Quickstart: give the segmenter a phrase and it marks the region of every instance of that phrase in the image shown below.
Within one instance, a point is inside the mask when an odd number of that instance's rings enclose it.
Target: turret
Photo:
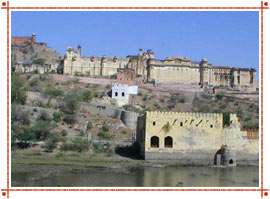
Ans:
[[[36,33],[32,33],[32,36],[31,43],[35,43],[36,41]]]
[[[66,50],[66,57],[65,55],[66,59],[71,60],[72,60],[72,58],[74,54],[74,49],[72,47],[68,46]]]
[[[142,57],[143,55],[143,49],[141,48],[139,48],[139,57]]]
[[[155,57],[154,56],[154,52],[150,49],[148,49],[147,52],[148,57],[154,59]]]
[[[78,45],[77,49],[77,53],[80,57],[81,55],[81,47],[82,46]]]
[[[207,66],[207,62],[208,62],[206,58],[202,58],[201,62],[200,63],[200,83],[201,87],[203,87],[204,81],[204,67]]]

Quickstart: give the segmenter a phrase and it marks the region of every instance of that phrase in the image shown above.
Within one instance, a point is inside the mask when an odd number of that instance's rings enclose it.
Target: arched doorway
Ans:
[[[154,136],[152,137],[151,138],[151,148],[158,148],[159,146],[159,137],[155,136]]]
[[[165,138],[165,143],[164,141],[165,145],[165,148],[173,148],[173,138],[169,136],[168,136],[166,137]]]

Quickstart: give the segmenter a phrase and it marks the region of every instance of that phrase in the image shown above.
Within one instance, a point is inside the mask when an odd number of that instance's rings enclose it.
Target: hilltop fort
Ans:
[[[213,66],[206,58],[202,58],[201,61],[192,61],[187,57],[174,56],[174,57],[169,56],[162,60],[156,59],[154,52],[150,49],[145,52],[140,48],[137,55],[129,55],[125,57],[108,57],[104,55],[100,57],[94,56],[82,56],[82,48],[79,44],[76,51],[71,47],[67,47],[64,58],[56,59],[56,62],[39,64],[36,62],[15,61],[16,71],[21,73],[28,72],[32,72],[37,69],[39,73],[51,72],[52,71],[64,74],[65,75],[76,75],[94,77],[101,77],[103,78],[115,76],[118,72],[123,78],[133,76],[132,81],[143,83],[150,82],[156,84],[164,83],[169,84],[182,84],[194,86],[195,85],[205,88],[212,88],[219,87],[247,92],[255,92],[258,86],[256,78],[256,70],[252,68],[241,68],[229,66]],[[47,47],[47,43],[36,43],[36,35],[34,32],[33,35],[28,37],[12,37],[12,45],[23,45],[28,44],[35,47]]]
[[[140,48],[138,55],[130,55],[124,58],[101,56],[103,57],[85,57],[81,55],[81,46],[79,45],[76,51],[72,47],[68,47],[64,59],[64,64],[63,73],[69,75],[79,74],[89,76],[100,76],[107,77],[116,74],[118,69],[134,69],[136,77],[142,78],[143,82],[168,83],[174,83],[198,85],[202,87],[219,87],[219,86],[237,89],[238,90],[255,91],[257,86],[256,77],[256,70],[252,68],[240,68],[224,66],[212,66],[205,57],[199,62],[195,62],[186,57],[166,57],[166,59],[162,60],[155,59],[154,52],[150,49],[145,52]]]

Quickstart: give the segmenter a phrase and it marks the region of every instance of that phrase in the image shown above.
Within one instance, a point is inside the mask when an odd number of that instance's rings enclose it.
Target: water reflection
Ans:
[[[63,171],[59,168],[52,168],[60,171],[45,174],[48,170],[48,168],[39,169],[31,171],[12,171],[12,186],[41,186],[54,187],[59,186],[76,187],[173,187],[177,186],[188,187],[252,187],[259,186],[259,168],[255,166],[237,166],[239,167],[226,168],[204,167],[179,167],[157,168],[136,168],[130,169],[124,172],[120,170],[108,169],[93,169],[85,172]]]

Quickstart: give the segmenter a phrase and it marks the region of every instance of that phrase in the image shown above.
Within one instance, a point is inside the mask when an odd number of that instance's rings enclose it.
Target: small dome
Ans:
[[[68,45],[67,50],[73,50],[73,49],[70,45],[69,47]]]
[[[203,63],[204,62],[207,62],[207,59],[206,58],[202,58]]]
[[[148,48],[147,53],[153,53],[153,52],[150,48],[149,50]]]

